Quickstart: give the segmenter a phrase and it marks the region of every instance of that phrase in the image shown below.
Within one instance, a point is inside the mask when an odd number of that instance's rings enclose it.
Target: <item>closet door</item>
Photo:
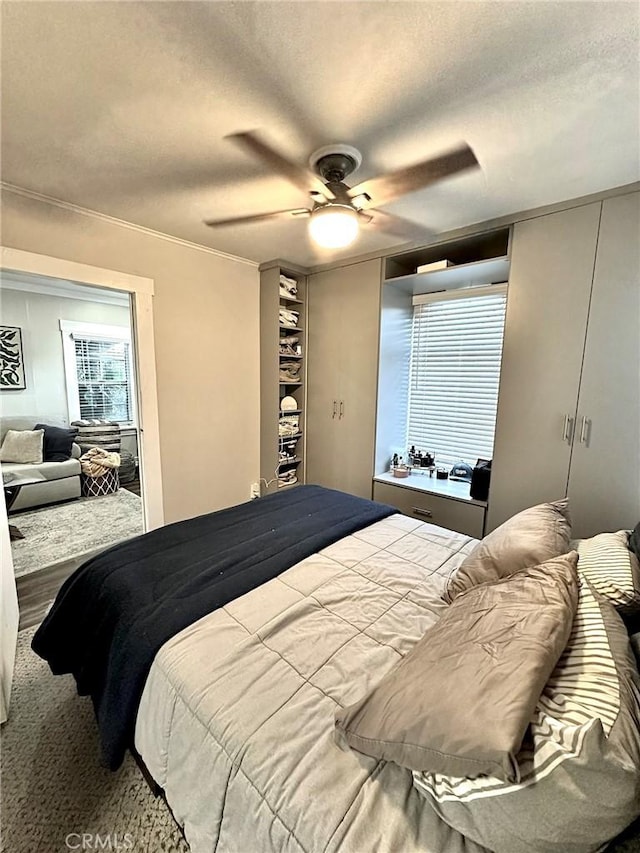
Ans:
[[[340,269],[342,286],[340,305],[341,320],[340,373],[340,399],[338,423],[338,457],[341,461],[337,487],[345,492],[371,499],[375,441],[380,309],[382,268],[382,259],[374,259]]]
[[[582,538],[607,530],[632,529],[640,518],[640,192],[604,200],[603,205],[578,407],[578,418],[571,462],[569,488],[574,537]]]
[[[313,274],[308,281],[307,466],[307,482],[316,483],[365,497],[371,498],[375,429],[380,299],[382,260],[376,259]]]
[[[567,491],[573,425],[575,421],[580,375],[601,205],[596,203],[517,223],[514,228],[491,486],[486,530],[493,529],[515,513],[537,503],[562,497]]]
[[[340,462],[338,458],[339,446],[337,438],[340,394],[340,375],[342,367],[341,348],[341,300],[344,287],[338,269],[310,275],[307,286],[307,393],[306,452],[306,482],[339,489]]]

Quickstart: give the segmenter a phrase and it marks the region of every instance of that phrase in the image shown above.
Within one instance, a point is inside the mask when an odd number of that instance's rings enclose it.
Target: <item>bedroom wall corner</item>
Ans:
[[[104,217],[3,189],[1,196],[2,245],[150,278],[155,281],[154,320],[161,460],[164,490],[163,500],[166,523],[247,501],[250,484],[258,478],[259,464],[259,272],[256,264],[222,255]]]

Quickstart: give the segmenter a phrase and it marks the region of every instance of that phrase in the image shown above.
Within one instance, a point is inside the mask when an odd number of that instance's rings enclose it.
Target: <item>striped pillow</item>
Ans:
[[[631,651],[625,626],[613,607],[582,578],[578,608],[569,641],[537,704],[528,735],[517,758],[521,775],[519,783],[510,783],[488,776],[472,779],[413,772],[414,785],[447,823],[468,837],[498,853],[592,853],[619,833],[640,814],[640,678]]]
[[[579,555],[578,572],[584,576],[599,594],[605,598],[618,609],[625,612],[640,610],[640,565],[637,556],[628,549],[629,534],[626,530],[609,533],[602,533],[588,539],[579,540],[575,545]]]

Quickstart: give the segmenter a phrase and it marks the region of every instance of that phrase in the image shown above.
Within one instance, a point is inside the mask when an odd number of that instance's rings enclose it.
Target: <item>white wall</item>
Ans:
[[[151,278],[155,281],[154,319],[164,510],[167,523],[248,500],[251,483],[259,478],[259,273],[255,264],[224,256],[113,221],[27,197],[6,190],[2,192],[2,244],[9,247]]]
[[[129,309],[123,306],[102,304],[78,299],[14,290],[9,287],[4,280],[0,280],[0,319],[2,324],[21,327],[26,386],[25,390],[0,391],[0,413],[3,417],[24,416],[33,416],[36,420],[45,422],[49,419],[56,423],[69,420],[65,379],[62,342],[59,320],[67,320],[130,327]]]

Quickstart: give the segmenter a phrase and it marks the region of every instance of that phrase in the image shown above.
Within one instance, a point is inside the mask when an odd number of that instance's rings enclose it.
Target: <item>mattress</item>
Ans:
[[[399,766],[339,748],[334,738],[334,711],[359,699],[406,654],[448,606],[439,598],[447,581],[476,542],[469,537],[396,514],[342,539],[297,564],[274,579],[208,615],[176,635],[160,649],[149,672],[136,720],[135,745],[154,779],[159,784],[194,853],[330,853],[477,853],[483,849],[446,825],[412,786],[411,773]]]

